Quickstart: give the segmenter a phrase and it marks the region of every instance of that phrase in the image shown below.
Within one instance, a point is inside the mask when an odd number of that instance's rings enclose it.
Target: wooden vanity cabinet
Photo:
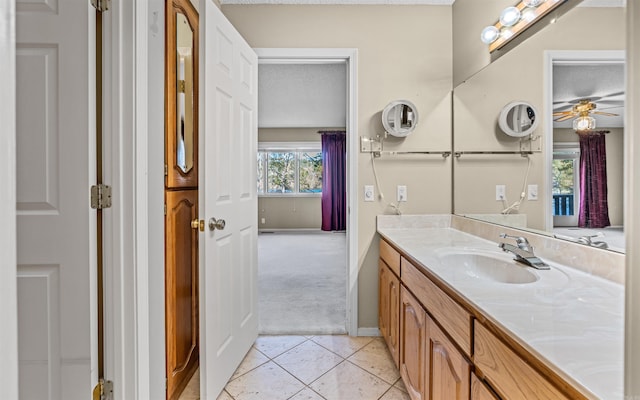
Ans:
[[[427,374],[426,382],[430,393],[426,398],[433,400],[468,400],[470,397],[470,384],[471,364],[442,331],[432,319],[427,317],[428,349],[427,347],[428,361],[426,366]]]
[[[400,316],[400,374],[409,394],[411,400],[427,400],[425,381],[427,374],[427,315],[421,305],[413,295],[408,291],[406,287],[401,286]]]
[[[474,342],[475,346],[474,361],[477,369],[481,371],[485,379],[498,394],[504,399],[532,399],[567,400],[571,397],[566,396],[548,380],[529,365],[523,358],[519,356],[483,325],[476,320],[474,328]],[[577,394],[571,398],[585,398]]]
[[[495,396],[491,390],[473,373],[471,375],[471,400],[501,400]]]
[[[400,331],[400,373],[410,396],[412,400],[428,399],[433,400],[469,400],[471,364],[444,333],[436,323],[428,314],[417,299],[413,296],[405,286],[401,284]]]
[[[437,279],[414,265],[382,239],[380,249],[380,328],[393,355],[397,352],[400,374],[412,400],[543,400],[587,399],[584,395],[544,366],[537,358],[513,343],[508,334],[503,333],[487,321],[485,316],[458,296],[448,291]],[[399,293],[399,307],[395,303],[395,293]],[[396,265],[397,276],[389,263]],[[394,324],[399,324],[399,331],[394,330]],[[394,316],[394,310],[398,310],[400,317]],[[396,340],[391,339],[396,331],[398,335]]]
[[[379,316],[378,321],[381,334],[385,340],[395,364],[399,369],[399,344],[398,340],[400,324],[399,320],[400,302],[400,280],[392,271],[384,261],[380,260],[379,263]]]

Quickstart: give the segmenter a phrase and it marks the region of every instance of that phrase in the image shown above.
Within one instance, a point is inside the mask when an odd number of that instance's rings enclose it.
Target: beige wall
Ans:
[[[606,135],[607,178],[609,217],[612,226],[622,226],[624,222],[624,201],[624,189],[623,185],[624,175],[624,128],[600,128],[611,132]],[[553,134],[554,136],[554,143],[571,142],[578,143],[579,139],[575,132],[571,129],[555,129]]]
[[[416,104],[420,114],[420,121],[416,131],[404,140],[389,140],[385,145],[386,149],[450,150],[452,69],[451,6],[309,6],[267,5],[253,6],[229,5],[221,7],[224,13],[252,47],[319,48],[358,48],[358,102],[357,119],[359,132],[351,132],[351,144],[357,146],[358,136],[374,137],[383,132],[380,120],[382,109],[393,99],[407,99]],[[378,240],[375,227],[375,215],[391,212],[386,200],[395,198],[395,186],[400,183],[408,186],[408,202],[402,204],[401,210],[406,213],[447,213],[451,211],[451,159],[444,160],[438,156],[384,156],[376,161],[380,181],[385,197],[385,201],[363,203],[361,186],[374,183],[370,154],[361,153],[358,162],[358,193],[348,193],[358,197],[359,270],[359,328],[377,327],[377,276]]]
[[[321,229],[321,196],[307,197],[271,197],[265,196],[258,199],[258,226],[260,230],[279,229]],[[258,142],[313,142],[320,143],[320,135],[316,132],[320,129],[308,128],[259,128],[258,133]]]
[[[543,136],[547,110],[543,110],[543,98],[545,91],[543,81],[544,50],[625,49],[624,8],[575,8],[563,16],[558,23],[550,25],[454,89],[454,149],[459,150],[519,150],[518,141],[503,134],[497,125],[497,118],[503,106],[514,100],[524,100],[533,104],[538,110],[540,124],[534,135]],[[500,212],[502,203],[495,200],[495,184],[507,184],[507,199],[512,203],[519,197],[526,170],[526,159],[517,156],[466,156],[455,162],[454,169],[454,208],[456,213],[483,213]],[[543,153],[531,155],[532,167],[527,183],[539,185],[539,201],[525,201],[519,211],[527,214],[530,228],[544,229],[544,199],[548,196],[543,187]],[[598,35],[590,35],[585,41],[585,27],[598,26]],[[542,146],[543,138],[535,143],[534,147]]]
[[[495,23],[503,9],[514,4],[514,0],[456,0],[452,6],[453,16],[453,84],[456,86],[490,63],[491,58],[486,45],[480,41],[480,34],[485,27]]]

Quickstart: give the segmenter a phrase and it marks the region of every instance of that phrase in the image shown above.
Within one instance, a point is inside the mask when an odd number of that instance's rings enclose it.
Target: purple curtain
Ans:
[[[322,156],[323,160],[322,181],[322,198],[321,202],[322,212],[322,225],[321,229],[325,231],[338,231],[346,229],[346,136],[344,131],[320,131],[322,139]]]
[[[604,132],[594,132],[587,134],[579,134],[580,140],[580,202],[578,224],[579,227],[595,228],[602,228],[610,225],[608,213],[607,185],[606,162],[606,154],[605,137]]]

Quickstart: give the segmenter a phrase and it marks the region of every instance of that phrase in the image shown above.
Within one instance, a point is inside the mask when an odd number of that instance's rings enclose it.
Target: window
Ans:
[[[279,143],[268,146],[262,145],[257,156],[258,169],[257,178],[257,190],[259,195],[282,195],[287,196],[313,195],[322,194],[322,152],[317,148],[300,148],[291,143]]]

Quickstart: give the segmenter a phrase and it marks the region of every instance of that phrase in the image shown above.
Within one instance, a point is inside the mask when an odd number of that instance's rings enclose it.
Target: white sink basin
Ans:
[[[536,282],[540,277],[529,268],[509,258],[502,257],[496,254],[476,252],[469,251],[467,252],[448,252],[439,256],[442,263],[452,268],[456,269],[461,268],[465,274],[471,277],[484,280],[502,283],[515,284],[523,284]]]

